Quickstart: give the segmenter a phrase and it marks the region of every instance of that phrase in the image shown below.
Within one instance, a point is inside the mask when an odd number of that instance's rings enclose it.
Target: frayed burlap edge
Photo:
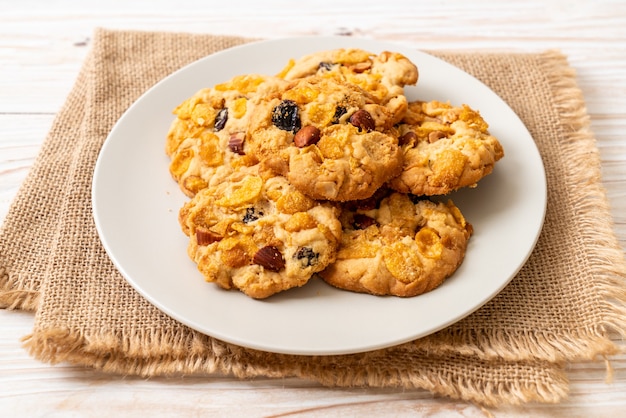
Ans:
[[[577,219],[581,233],[586,244],[589,265],[594,273],[598,302],[605,312],[604,321],[597,325],[607,340],[611,331],[620,334],[622,338],[626,338],[626,259],[614,232],[613,219],[606,191],[601,182],[601,159],[590,126],[590,118],[587,114],[582,93],[575,83],[575,71],[569,67],[566,58],[556,51],[548,51],[542,55],[546,58],[543,63],[548,81],[553,90],[554,101],[561,117],[566,155],[568,175],[577,185],[575,192],[570,197],[575,209],[580,215]],[[616,352],[625,348],[615,346]]]
[[[36,311],[40,300],[40,292],[37,290],[24,290],[24,285],[21,284],[23,281],[13,277],[8,273],[6,269],[2,268],[0,270],[0,283],[3,283],[0,287],[0,309],[19,310],[23,310],[32,312]]]
[[[458,374],[442,372],[446,363],[446,358],[423,357],[428,364],[421,367],[421,372],[417,374],[414,368],[391,367],[382,377],[375,361],[379,352],[348,356],[324,357],[311,357],[270,354],[235,346],[198,334],[192,335],[181,344],[188,348],[179,352],[168,350],[159,351],[159,334],[152,335],[154,343],[148,351],[143,343],[138,345],[129,338],[122,342],[105,333],[100,338],[86,339],[67,330],[50,329],[23,338],[24,345],[34,357],[52,364],[65,362],[119,375],[147,377],[229,375],[242,379],[267,378],[301,378],[316,382],[326,387],[374,388],[379,387],[427,390],[435,395],[473,403],[479,407],[488,408],[531,403],[559,403],[569,396],[569,382],[562,365],[543,362],[514,362],[508,365],[501,362],[486,362],[472,358],[472,365],[478,367],[495,367],[504,371],[509,366],[526,373],[531,370],[538,379],[521,379],[507,376],[496,382],[485,382],[470,373]],[[358,373],[354,372],[353,365],[358,365]],[[452,361],[463,356],[451,356]]]
[[[626,262],[623,251],[615,235],[610,207],[601,179],[601,162],[586,110],[583,94],[577,85],[575,71],[569,65],[565,56],[558,51],[545,51],[539,61],[551,90],[553,102],[560,121],[568,181],[576,185],[569,198],[579,216],[576,220],[587,250],[589,271],[593,273],[597,303],[603,313],[603,321],[597,324],[595,330],[581,329],[578,335],[572,333],[569,338],[536,330],[518,336],[510,332],[493,334],[475,333],[470,330],[462,335],[439,333],[418,341],[416,345],[427,351],[457,353],[485,358],[499,358],[512,361],[542,359],[553,362],[591,360],[626,352],[626,346],[616,344],[611,338],[611,334],[617,334],[626,340]],[[607,362],[608,374],[611,367]]]

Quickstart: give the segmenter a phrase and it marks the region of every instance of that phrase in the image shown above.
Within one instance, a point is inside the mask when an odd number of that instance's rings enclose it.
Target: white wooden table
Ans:
[[[0,222],[5,216],[11,201],[33,161],[58,109],[66,98],[88,49],[90,37],[95,27],[196,32],[268,38],[310,34],[347,34],[393,41],[420,49],[538,51],[557,48],[567,55],[578,76],[578,83],[584,93],[603,162],[603,179],[612,207],[616,231],[622,247],[626,246],[626,2],[620,0],[567,0],[485,1],[449,0],[445,2],[320,0],[308,2],[232,0],[217,2],[190,1],[94,1],[0,0]],[[327,389],[299,379],[240,381],[229,377],[168,379],[118,378],[70,365],[47,366],[29,357],[18,341],[32,329],[33,314],[0,310],[0,416],[93,416],[136,415],[147,416],[421,416],[483,416],[483,411],[470,404],[435,398],[427,392],[372,389]],[[570,368],[571,398],[558,405],[532,405],[493,411],[496,416],[626,416],[626,354],[613,360],[614,375],[613,384],[605,383],[606,371],[603,362],[575,365]]]

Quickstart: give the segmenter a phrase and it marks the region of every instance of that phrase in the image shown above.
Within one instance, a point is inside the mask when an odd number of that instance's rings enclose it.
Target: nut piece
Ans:
[[[429,143],[433,143],[441,139],[446,137],[446,135],[444,132],[440,131],[433,131],[428,134],[428,139]]]
[[[266,269],[277,272],[284,268],[285,264],[285,260],[280,252],[277,247],[273,246],[265,246],[257,251],[253,257],[253,261],[254,263],[262,266]]]
[[[304,127],[297,132],[294,137],[294,143],[297,147],[302,148],[306,146],[316,144],[320,139],[321,132],[317,127],[310,125]]]
[[[196,236],[197,244],[201,246],[205,246],[210,244],[214,242],[220,241],[223,237],[215,233],[204,227],[198,226],[196,229]]]
[[[236,133],[232,135],[231,135],[228,142],[228,148],[233,152],[239,155],[245,155],[244,149],[244,142],[243,133]]]
[[[400,137],[398,141],[400,146],[402,146],[417,141],[417,135],[414,131],[409,131]]]
[[[372,62],[370,61],[364,61],[366,62],[361,62],[354,65],[350,68],[356,73],[362,73],[368,70],[372,67]]]
[[[351,124],[363,131],[369,132],[375,129],[375,122],[370,113],[365,110],[361,109],[352,114],[349,120]]]

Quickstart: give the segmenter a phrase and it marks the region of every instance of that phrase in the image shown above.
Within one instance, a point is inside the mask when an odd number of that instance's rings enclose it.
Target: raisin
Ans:
[[[242,221],[246,224],[257,220],[264,215],[264,213],[260,211],[256,212],[258,211],[253,207],[250,207],[246,209],[246,213],[243,218]]]
[[[376,220],[366,215],[360,214],[359,215],[358,213],[354,215],[353,220],[352,226],[356,229],[363,230],[361,229],[365,229],[368,227],[376,224]]]
[[[301,125],[298,106],[293,100],[283,100],[280,104],[275,107],[272,112],[272,123],[281,130],[289,131],[293,133],[297,132],[300,129]]]
[[[312,265],[317,264],[319,257],[319,253],[314,252],[312,248],[306,247],[300,247],[294,255],[293,257],[301,262],[303,267],[308,267]]]
[[[345,107],[341,106],[336,106],[334,115],[332,121],[333,124],[336,124],[340,122],[340,118],[345,114],[346,114],[347,110]]]
[[[330,62],[320,62],[318,66],[318,69],[321,69],[329,71],[332,69],[334,64]]]
[[[223,129],[228,119],[228,108],[222,108],[218,113],[215,120],[214,127],[215,131],[219,131]]]

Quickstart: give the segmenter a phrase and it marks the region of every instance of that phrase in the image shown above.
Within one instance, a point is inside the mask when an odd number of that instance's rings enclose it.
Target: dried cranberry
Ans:
[[[289,131],[293,133],[297,132],[300,129],[301,125],[298,106],[293,100],[283,100],[280,104],[275,107],[272,112],[272,123],[281,130]]]

